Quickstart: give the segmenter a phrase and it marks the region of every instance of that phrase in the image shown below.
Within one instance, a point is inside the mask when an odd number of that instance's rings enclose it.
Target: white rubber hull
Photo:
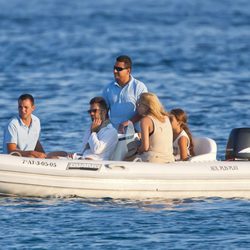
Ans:
[[[73,160],[61,159],[57,160],[26,158],[4,155],[0,155],[0,193],[24,196],[58,196],[62,197],[67,196],[91,197],[101,198],[105,197],[142,199],[151,198],[180,198],[203,197],[212,197],[212,196],[229,198],[230,197],[250,197],[250,162],[227,162],[223,161],[201,162],[178,162],[171,164],[158,164],[142,163],[120,162],[104,162]]]

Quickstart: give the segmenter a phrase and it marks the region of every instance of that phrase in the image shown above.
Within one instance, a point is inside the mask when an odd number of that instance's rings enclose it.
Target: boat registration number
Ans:
[[[55,167],[57,166],[55,162],[50,162],[38,160],[22,160],[22,164],[27,165],[33,165],[40,166],[51,167]]]

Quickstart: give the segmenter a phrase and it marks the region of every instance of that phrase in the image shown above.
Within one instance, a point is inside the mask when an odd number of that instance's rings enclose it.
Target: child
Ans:
[[[194,156],[193,145],[192,136],[187,125],[187,116],[185,112],[181,109],[174,109],[170,111],[171,116],[170,117],[171,122],[173,131],[173,146],[174,150],[175,160],[187,160],[192,156]]]

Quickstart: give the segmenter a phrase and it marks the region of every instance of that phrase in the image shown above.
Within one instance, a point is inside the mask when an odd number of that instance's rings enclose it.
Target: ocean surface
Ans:
[[[226,144],[231,129],[238,127],[250,127],[250,0],[185,0],[145,0],[141,1],[129,0],[120,1],[108,0],[96,1],[84,0],[31,0],[27,1],[15,0],[0,0],[0,138],[3,139],[3,129],[8,120],[17,113],[17,97],[24,93],[31,93],[36,99],[36,114],[41,119],[42,127],[41,141],[46,151],[65,150],[71,152],[78,151],[83,133],[90,121],[87,112],[89,99],[101,94],[103,87],[113,80],[113,65],[116,57],[121,54],[128,54],[133,59],[133,75],[147,85],[149,90],[157,94],[167,110],[179,107],[188,112],[190,128],[194,136],[205,136],[213,138],[218,144],[218,159],[224,159]],[[63,198],[18,198],[1,196],[0,201],[0,249],[248,249],[250,245],[250,201],[242,199],[222,199],[215,197],[207,199],[161,200],[149,200],[143,201],[129,200]]]

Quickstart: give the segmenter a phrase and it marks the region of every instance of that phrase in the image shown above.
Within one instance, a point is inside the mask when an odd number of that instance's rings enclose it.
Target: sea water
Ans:
[[[36,99],[36,114],[41,120],[42,128],[41,141],[46,151],[65,150],[71,152],[79,150],[83,133],[89,124],[88,103],[91,98],[101,94],[102,88],[113,79],[113,65],[116,57],[121,54],[129,54],[133,61],[133,76],[147,84],[149,90],[157,94],[167,110],[179,107],[188,112],[190,129],[194,136],[206,136],[214,139],[218,147],[218,159],[224,159],[225,149],[229,132],[235,127],[250,127],[250,66],[250,2],[246,0],[201,1],[197,0],[150,0],[138,1],[126,0],[122,1],[106,0],[99,1],[33,0],[26,1],[14,0],[0,0],[0,128],[0,138],[2,139],[4,126],[11,117],[17,113],[17,97],[24,93],[31,93]],[[0,201],[0,249],[194,249],[245,249],[249,247],[250,219],[249,200],[236,198],[232,199],[207,198],[176,200],[129,200],[60,198],[18,198],[1,196]]]

